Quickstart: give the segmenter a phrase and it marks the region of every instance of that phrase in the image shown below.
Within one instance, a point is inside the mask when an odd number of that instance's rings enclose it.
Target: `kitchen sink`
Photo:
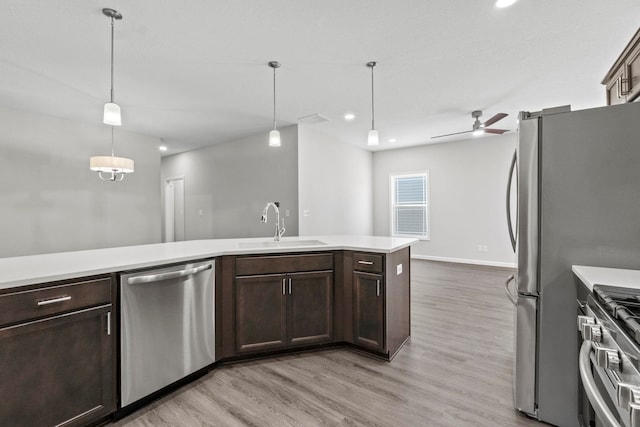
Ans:
[[[277,248],[315,246],[320,246],[328,244],[318,240],[293,240],[281,241],[267,240],[269,241],[262,240],[257,241],[253,241],[239,242],[237,244],[238,248]]]

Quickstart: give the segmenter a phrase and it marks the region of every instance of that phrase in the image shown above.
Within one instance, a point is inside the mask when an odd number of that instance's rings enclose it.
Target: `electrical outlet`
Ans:
[[[488,252],[488,247],[487,245],[483,245],[483,252]]]
[[[482,245],[477,245],[477,250],[480,252],[482,252]]]
[[[311,214],[310,210],[305,209],[303,212],[303,216],[306,217],[312,216],[311,215]]]
[[[285,216],[288,217],[290,216],[290,211],[291,210],[287,209],[285,211]]]
[[[397,275],[401,275],[403,270],[403,266],[402,264],[398,264],[397,267]]]

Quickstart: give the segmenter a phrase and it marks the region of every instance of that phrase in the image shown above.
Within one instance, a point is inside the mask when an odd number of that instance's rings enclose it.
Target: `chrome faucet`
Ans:
[[[279,241],[281,236],[285,233],[286,230],[284,224],[284,217],[282,220],[282,226],[280,226],[279,206],[279,202],[269,202],[263,210],[261,218],[262,223],[267,223],[267,215],[269,207],[273,207],[277,216],[275,227],[274,241]]]

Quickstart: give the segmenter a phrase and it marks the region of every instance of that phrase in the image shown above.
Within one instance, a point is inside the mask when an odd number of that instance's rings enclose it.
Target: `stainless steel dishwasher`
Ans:
[[[120,285],[121,297],[121,408],[126,406],[215,362],[215,275],[214,260],[153,270],[134,271],[121,275]]]

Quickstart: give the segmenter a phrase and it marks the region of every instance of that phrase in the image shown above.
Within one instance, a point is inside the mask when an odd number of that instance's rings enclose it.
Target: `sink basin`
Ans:
[[[279,248],[294,247],[315,246],[319,246],[326,245],[326,243],[318,240],[295,240],[275,241],[271,240],[265,241],[266,240],[262,240],[258,241],[238,242],[237,244],[238,248]]]

